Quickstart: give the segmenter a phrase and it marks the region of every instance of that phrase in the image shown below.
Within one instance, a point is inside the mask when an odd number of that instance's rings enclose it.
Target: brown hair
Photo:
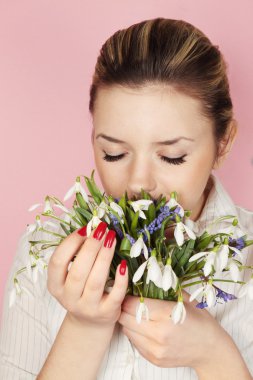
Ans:
[[[114,33],[103,45],[98,56],[90,91],[89,111],[93,113],[98,88],[118,85],[137,88],[150,84],[167,84],[179,91],[199,99],[202,105],[202,115],[213,121],[213,128],[217,151],[221,142],[227,134],[229,123],[233,120],[233,107],[229,90],[229,85],[226,71],[227,66],[218,46],[213,45],[209,39],[197,28],[186,21],[161,18],[157,18],[137,23]]]

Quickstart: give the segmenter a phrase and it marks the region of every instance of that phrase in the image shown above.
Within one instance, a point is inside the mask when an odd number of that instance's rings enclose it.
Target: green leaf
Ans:
[[[85,217],[87,221],[90,221],[92,218],[92,214],[89,212],[81,208],[77,207],[75,210],[79,212],[81,215]]]
[[[89,208],[81,193],[79,192],[77,192],[76,195],[76,199],[80,207],[86,210],[89,210]]]
[[[148,224],[155,219],[156,213],[156,209],[154,203],[150,204],[147,212]]]
[[[128,238],[126,237],[124,237],[121,242],[121,244],[119,250],[121,252],[123,251],[127,251],[129,253],[131,248],[131,244]]]
[[[156,206],[156,211],[160,210],[160,208],[164,206],[167,202],[166,197],[161,195],[160,196],[158,199],[158,202]]]
[[[94,199],[98,206],[101,203],[103,196],[101,192],[96,185],[93,177],[94,175],[94,171],[96,170],[93,170],[91,176],[91,178],[84,176],[87,187],[89,189],[90,193]]]
[[[137,238],[137,232],[136,228],[138,223],[139,213],[139,212],[138,210],[135,214],[133,219],[132,220],[130,230],[132,235],[136,240]]]
[[[63,223],[60,223],[60,225],[68,237],[69,234],[70,236],[70,232]]]
[[[121,197],[118,204],[119,204],[119,205],[123,210],[125,214],[126,212],[126,199],[125,195]]]

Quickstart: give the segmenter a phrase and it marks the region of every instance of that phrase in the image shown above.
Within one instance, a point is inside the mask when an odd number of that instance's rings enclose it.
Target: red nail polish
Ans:
[[[120,265],[119,271],[121,275],[124,275],[126,271],[127,263],[128,262],[124,259],[122,259]]]
[[[88,235],[87,234],[87,226],[84,226],[82,227],[77,231],[79,235],[84,236]]]
[[[107,223],[103,222],[100,222],[100,223],[97,227],[94,233],[93,237],[98,240],[101,240],[105,232],[107,227]]]
[[[109,230],[109,232],[108,232],[104,242],[104,247],[111,248],[111,247],[113,244],[116,234],[117,233],[113,230]]]

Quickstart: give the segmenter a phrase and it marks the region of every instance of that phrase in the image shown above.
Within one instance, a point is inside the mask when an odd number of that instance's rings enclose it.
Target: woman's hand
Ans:
[[[48,264],[48,279],[47,284],[49,292],[55,297],[68,312],[67,314],[75,322],[79,322],[99,327],[110,327],[114,326],[121,313],[121,305],[126,293],[128,282],[128,274],[127,267],[124,275],[119,273],[120,265],[117,268],[114,286],[109,294],[104,293],[105,284],[107,279],[116,244],[115,231],[111,230],[106,235],[107,223],[101,222],[94,232],[88,237],[82,236],[76,231],[66,237],[53,253]],[[70,260],[76,255],[76,256],[69,269]],[[105,247],[104,244],[110,246]]]
[[[143,320],[138,324],[136,320],[135,313],[136,307],[139,303],[139,297],[133,296],[126,296],[125,300],[122,305],[122,312],[118,321],[122,326],[122,332],[127,336],[143,357],[154,364],[160,367],[179,367],[183,366],[195,368],[199,368],[203,363],[203,367],[208,366],[208,363],[213,363],[214,358],[218,358],[225,347],[228,348],[229,336],[225,331],[207,310],[196,308],[197,301],[189,302],[189,294],[183,291],[184,303],[186,310],[186,317],[183,324],[174,324],[170,316],[173,308],[176,303],[171,301],[167,301],[145,298],[145,302],[149,310],[149,321]]]

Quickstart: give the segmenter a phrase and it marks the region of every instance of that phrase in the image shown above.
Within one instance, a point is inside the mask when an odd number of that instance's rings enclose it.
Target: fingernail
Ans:
[[[112,245],[114,241],[116,233],[114,230],[109,230],[109,232],[108,232],[104,242],[104,247],[111,248]]]
[[[101,240],[105,232],[107,227],[107,223],[103,222],[100,222],[100,223],[97,227],[94,233],[93,237],[98,240]]]
[[[122,259],[120,265],[119,271],[121,275],[124,275],[126,271],[127,263],[128,262],[124,259]]]
[[[84,236],[88,235],[87,234],[87,226],[84,226],[77,231],[79,235]]]

